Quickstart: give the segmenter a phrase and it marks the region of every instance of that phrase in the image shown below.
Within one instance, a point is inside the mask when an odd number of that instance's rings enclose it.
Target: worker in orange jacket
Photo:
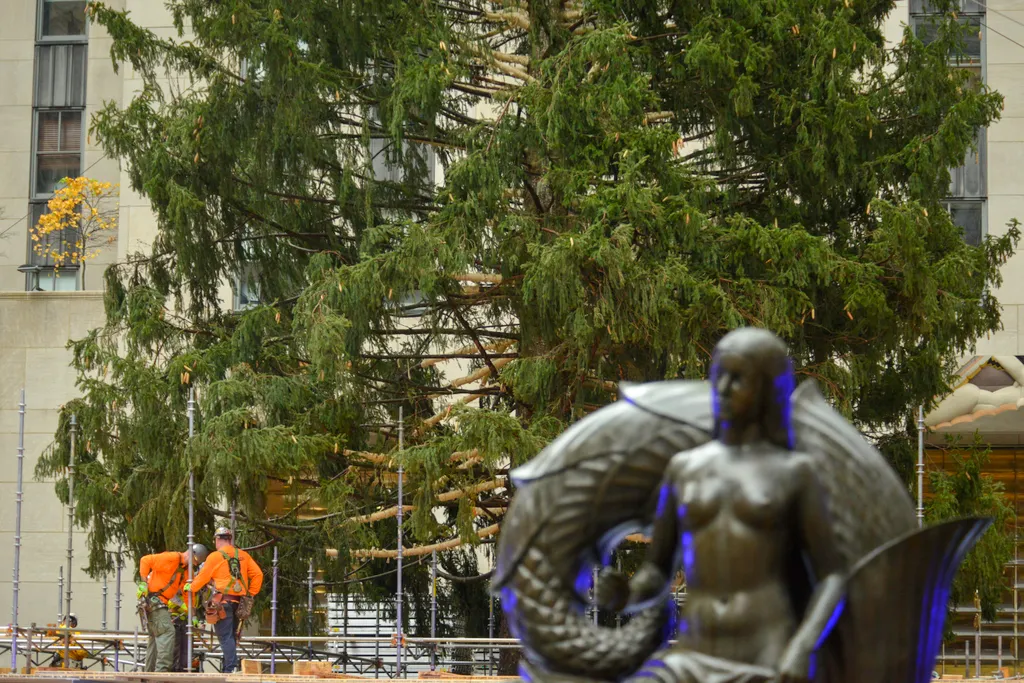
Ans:
[[[214,592],[213,598],[207,603],[207,621],[213,623],[223,654],[222,673],[230,673],[238,666],[236,640],[246,619],[251,614],[254,596],[259,593],[263,580],[263,572],[248,553],[234,547],[232,530],[221,526],[215,532],[216,552],[211,554],[197,577],[190,583],[185,584],[184,591],[195,594],[212,581]]]
[[[137,596],[140,602],[140,610],[144,611],[149,637],[144,671],[168,672],[172,669],[175,641],[175,631],[167,605],[180,591],[187,579],[189,560],[196,566],[205,560],[209,552],[202,544],[194,544],[191,549],[185,552],[172,551],[147,555],[140,559],[139,574],[142,580],[138,585]]]

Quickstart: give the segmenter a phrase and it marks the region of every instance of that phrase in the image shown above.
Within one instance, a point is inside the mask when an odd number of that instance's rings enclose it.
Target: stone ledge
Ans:
[[[105,292],[98,290],[88,290],[84,291],[71,291],[61,292],[57,291],[45,292],[0,291],[0,300],[39,300],[72,299],[102,300]]]

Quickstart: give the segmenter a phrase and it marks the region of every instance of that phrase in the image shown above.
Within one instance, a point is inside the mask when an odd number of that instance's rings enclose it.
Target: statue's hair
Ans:
[[[795,378],[792,361],[785,343],[770,331],[758,328],[740,328],[725,335],[716,346],[713,354],[711,373],[711,390],[714,419],[714,434],[717,439],[721,431],[720,406],[717,386],[721,357],[728,355],[742,356],[751,360],[753,368],[763,376],[761,404],[762,408],[761,421],[764,434],[773,443],[791,450],[796,446],[792,422],[792,395],[795,388]]]

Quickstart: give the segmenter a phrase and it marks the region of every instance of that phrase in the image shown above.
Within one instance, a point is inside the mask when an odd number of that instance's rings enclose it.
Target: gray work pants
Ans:
[[[161,605],[152,610],[148,617],[149,635],[145,666],[144,670],[148,672],[170,672],[173,664],[175,645],[175,631],[169,611],[165,605]]]

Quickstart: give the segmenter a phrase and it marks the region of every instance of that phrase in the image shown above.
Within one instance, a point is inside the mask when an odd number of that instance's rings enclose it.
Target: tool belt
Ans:
[[[212,625],[225,618],[226,618],[226,611],[224,605],[226,601],[226,596],[216,591],[204,604],[206,622]]]
[[[251,615],[254,604],[254,597],[250,595],[245,595],[240,597],[235,611],[237,624],[242,624]]]

